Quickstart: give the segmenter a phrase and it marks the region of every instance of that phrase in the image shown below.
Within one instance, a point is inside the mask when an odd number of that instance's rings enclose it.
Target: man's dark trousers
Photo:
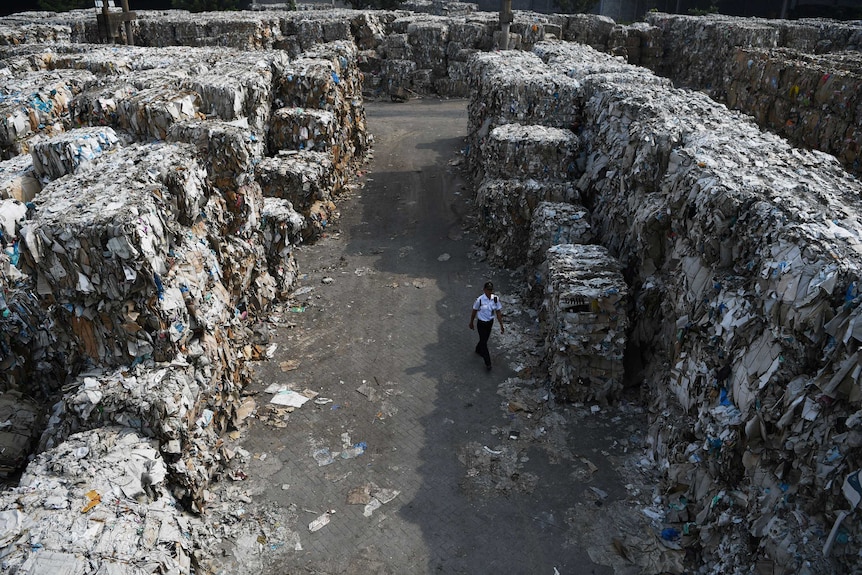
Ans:
[[[494,320],[486,321],[477,320],[477,329],[479,337],[479,341],[476,347],[476,352],[483,357],[486,366],[491,367],[491,360],[488,348],[488,342],[491,332]]]

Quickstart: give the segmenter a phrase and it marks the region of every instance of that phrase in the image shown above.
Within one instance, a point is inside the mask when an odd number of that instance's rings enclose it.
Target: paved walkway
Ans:
[[[597,507],[626,494],[619,476],[607,459],[624,451],[605,425],[567,423],[574,412],[558,405],[551,414],[542,388],[515,377],[528,375],[534,320],[511,304],[505,309],[511,333],[502,338],[496,325],[490,341],[495,368],[488,373],[473,349],[478,336],[467,328],[471,304],[486,279],[493,279],[505,303],[518,288],[506,273],[491,270],[475,258],[468,197],[457,163],[467,124],[466,101],[421,100],[400,104],[367,102],[369,131],[375,136],[375,155],[362,179],[366,185],[339,203],[341,218],[322,241],[299,252],[303,286],[312,289],[280,316],[275,357],[257,365],[258,413],[241,445],[254,455],[247,471],[256,506],[270,506],[293,534],[291,540],[273,545],[265,562],[269,573],[422,574],[426,573],[609,574],[614,570],[591,562],[581,536],[592,528],[578,520],[577,506]],[[263,389],[275,382],[318,392],[318,397],[289,414],[273,409]],[[307,524],[328,510],[334,510],[327,525],[311,533]],[[366,445],[362,455],[343,459],[346,446]],[[382,505],[375,510],[365,506],[375,494]],[[589,485],[602,487],[595,498],[590,499]],[[328,452],[335,460],[325,465]]]

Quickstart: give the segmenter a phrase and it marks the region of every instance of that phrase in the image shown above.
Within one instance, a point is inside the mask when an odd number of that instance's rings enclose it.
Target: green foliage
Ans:
[[[89,8],[93,8],[95,5],[93,0],[37,0],[38,7],[42,10],[56,12],[64,12],[76,9]]]
[[[703,16],[709,14],[716,14],[719,12],[718,1],[716,0],[712,0],[706,9],[698,7],[688,9],[688,13],[691,15],[698,16]]]
[[[400,7],[404,0],[345,0],[350,7],[354,9],[369,9],[392,10]]]
[[[580,13],[588,13],[598,2],[598,0],[555,0],[555,3],[559,9],[559,13],[571,14]]]
[[[237,10],[247,9],[251,2],[248,0],[171,0],[172,8],[186,10],[193,12],[222,11]]]

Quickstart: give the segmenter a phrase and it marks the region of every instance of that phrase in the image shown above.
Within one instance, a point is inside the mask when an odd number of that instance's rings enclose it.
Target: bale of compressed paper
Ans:
[[[542,15],[534,13],[526,13],[516,12],[514,21],[510,27],[510,33],[518,35],[521,40],[521,49],[527,50],[531,50],[534,45],[546,39],[561,39],[564,20],[559,15]]]
[[[342,85],[337,66],[328,58],[304,57],[293,61],[289,64],[278,79],[275,94],[278,106],[289,107],[313,108],[339,113],[348,105],[351,94],[347,85]]]
[[[335,162],[339,163],[335,153],[342,141],[336,137],[341,133],[335,117],[332,112],[322,110],[299,108],[280,108],[273,113],[269,136],[269,148],[274,151],[285,150],[332,151]]]
[[[615,25],[614,20],[609,17],[591,14],[565,14],[560,15],[563,21],[562,26],[562,39],[575,43],[588,45],[599,51],[606,51],[611,33]]]
[[[29,72],[4,81],[3,86],[0,90],[0,156],[6,160],[26,150],[26,139],[37,133],[51,133],[64,130],[69,121],[69,103],[74,96],[82,91],[96,80],[92,73],[80,70],[63,70]]]
[[[527,261],[536,269],[540,268],[550,247],[560,244],[590,244],[594,239],[589,220],[589,212],[582,206],[577,204],[548,201],[542,201],[534,208],[530,222]]]
[[[259,264],[265,260],[265,250],[260,232],[260,223],[255,222],[256,235],[248,239],[233,235],[228,236],[218,247],[217,251],[224,275],[223,282],[240,313],[247,310],[261,311],[274,301],[277,295],[275,281],[266,268]],[[264,204],[261,198],[261,209]]]
[[[354,14],[351,20],[351,27],[353,31],[353,38],[359,50],[374,50],[384,41],[387,34],[386,28],[389,20],[394,19],[394,14],[390,12],[380,13],[376,11],[362,11]]]
[[[276,156],[262,159],[255,167],[255,176],[261,187],[265,197],[288,199],[294,207],[302,213],[309,209],[313,202],[319,200],[331,200],[344,187],[343,177],[335,170],[331,156],[327,152],[305,151],[281,151]]]
[[[12,26],[4,25],[0,25],[0,45],[4,46],[28,44],[44,44],[66,42],[70,42],[71,32],[69,27],[60,25],[46,24],[23,24]]]
[[[540,57],[548,66],[549,70],[577,79],[582,83],[591,80],[602,78],[612,79],[618,83],[654,84],[671,87],[672,82],[638,66],[634,66],[623,61],[619,58],[598,51],[588,46],[570,43],[550,42],[542,42],[533,47],[533,53]]]
[[[73,99],[69,106],[72,125],[83,126],[111,126],[117,129],[121,128],[121,111],[120,106],[123,101],[133,96],[137,91],[133,84],[123,81],[107,81],[84,91]]]
[[[28,72],[50,69],[54,58],[57,54],[50,48],[43,45],[25,45],[23,46],[0,46],[0,61],[2,61],[2,69],[4,75],[17,75]]]
[[[348,41],[352,43],[353,39],[350,22],[337,16],[331,19],[324,19],[322,23],[323,31],[323,39],[324,43],[336,41]]]
[[[0,199],[0,389],[17,390],[29,396],[42,399],[56,392],[60,381],[64,380],[68,362],[57,345],[52,323],[33,294],[35,286],[30,276],[19,269],[22,248],[20,234],[27,221],[29,207],[16,199]]]
[[[476,172],[478,163],[487,163],[487,158],[479,158],[492,129],[507,123],[533,124],[572,129],[580,124],[580,112],[577,104],[580,100],[580,82],[567,75],[551,69],[535,54],[528,52],[507,51],[487,54],[482,52],[469,58],[468,66],[471,90],[468,108],[468,124],[469,138],[468,157],[472,170]]]
[[[497,27],[497,23],[482,18],[475,14],[463,20],[453,20],[449,26],[449,45],[446,50],[450,58],[462,49],[473,49],[483,51],[488,51],[492,50],[493,32]]]
[[[413,60],[413,53],[408,34],[390,34],[385,37],[380,48],[384,57],[390,60]]]
[[[41,184],[33,168],[32,157],[28,154],[22,154],[8,160],[0,161],[0,199],[13,199],[23,202],[31,201],[41,189]]]
[[[49,137],[36,139],[31,143],[30,152],[33,162],[34,171],[37,176],[51,180],[61,177],[67,174],[73,174],[92,169],[94,161],[101,155],[108,152],[120,143],[114,130],[109,127],[99,127],[97,128],[79,128],[71,130]]]
[[[165,86],[140,90],[117,102],[117,111],[119,127],[135,134],[140,138],[153,138],[165,141],[169,129],[174,123],[194,119],[203,119],[202,104],[199,94],[190,90],[183,90]]]
[[[381,63],[383,59],[379,53],[375,50],[363,50],[358,53],[357,58],[357,64],[358,68],[363,74],[363,93],[368,92],[373,86],[371,85],[376,78],[378,82],[381,68]]]
[[[166,12],[156,13],[152,17],[138,18],[135,22],[135,43],[139,45],[154,46],[214,46],[244,50],[265,50],[273,48],[280,36],[280,27],[279,18],[259,13],[235,13],[209,12],[192,14],[177,9]]]
[[[434,80],[434,89],[438,95],[445,97],[460,98],[465,98],[469,96],[470,92],[468,78],[469,70],[466,62],[450,61],[447,77]]]
[[[304,52],[321,43],[324,41],[323,30],[323,22],[315,18],[305,17],[295,23],[296,29],[296,36],[299,41],[300,47]]]
[[[787,48],[809,54],[823,54],[829,52],[849,52],[858,51],[862,45],[862,31],[856,22],[830,19],[807,18],[796,20],[773,20],[769,22],[779,28],[781,35],[781,46]]]
[[[482,143],[482,161],[486,178],[528,178],[543,181],[553,180],[562,181],[574,179],[580,176],[576,158],[580,151],[581,141],[571,130],[535,125],[505,124],[493,129]]]
[[[418,18],[407,26],[407,35],[412,54],[411,60],[415,62],[418,69],[431,69],[435,77],[445,76],[447,72],[446,46],[449,40],[449,27],[448,20],[434,17]]]
[[[412,78],[417,69],[416,64],[413,60],[391,60],[387,59],[380,62],[380,85],[386,94],[391,94],[393,90],[398,88],[407,89],[413,89]]]
[[[173,145],[149,148],[125,148],[111,157],[112,165],[50,183],[36,199],[36,213],[22,232],[25,248],[22,252],[22,268],[36,277],[38,293],[56,301],[56,326],[76,352],[105,365],[126,364],[137,358],[157,353],[170,359],[199,323],[221,325],[230,314],[229,296],[220,282],[220,265],[204,242],[191,233],[182,233],[180,226],[196,223],[209,193],[204,172],[193,159],[193,151]],[[192,313],[187,298],[199,298]]]
[[[133,575],[141,573],[141,564],[166,573],[193,574],[194,539],[207,531],[200,520],[181,512],[180,506],[166,487],[166,464],[153,443],[130,429],[107,428],[77,434],[52,450],[40,454],[29,465],[18,485],[0,495],[0,520],[4,527],[4,537],[0,546],[6,568],[18,573],[76,573],[93,572]]]
[[[628,26],[616,26],[612,31],[608,43],[608,52],[616,56],[621,56],[630,64],[656,69],[662,64],[663,49],[662,36],[662,29],[642,22],[638,22]]]
[[[480,214],[479,224],[482,238],[481,243],[485,247],[487,257],[490,261],[514,268],[522,265],[527,262],[531,221],[535,209],[544,201],[563,202],[576,202],[579,198],[579,194],[572,183],[513,178],[509,179],[486,178],[481,183],[476,193],[475,203]]]
[[[254,174],[254,167],[257,161],[264,156],[265,142],[250,129],[244,126],[217,120],[190,120],[173,124],[167,133],[167,142],[183,142],[195,145],[202,157],[210,180],[214,186],[227,190],[234,190],[250,182]]]
[[[15,262],[19,259],[18,242],[0,250],[0,383],[3,389],[15,389],[41,400],[58,392],[61,384],[65,380],[68,368],[68,359],[57,344],[57,335],[49,316],[32,294],[35,286],[30,278],[16,267]]]
[[[294,247],[302,243],[302,232],[306,225],[306,219],[294,209],[290,201],[281,198],[267,197],[264,201],[261,227],[263,234],[263,241],[269,273],[275,280],[279,297],[284,299],[294,290],[299,272],[299,268],[294,255]]]
[[[225,121],[244,120],[253,131],[262,137],[268,123],[271,111],[273,98],[274,79],[288,63],[287,57],[277,50],[262,57],[255,53],[240,53],[228,52],[202,73],[194,73],[180,83],[182,87],[196,92],[201,98],[201,111],[211,119],[217,118]]]
[[[622,388],[624,369],[623,362],[628,324],[627,309],[628,288],[623,277],[621,264],[600,245],[558,244],[547,250],[547,282],[543,307],[546,351],[552,385],[559,395],[569,401],[607,403],[616,399]]]
[[[430,14],[438,16],[464,16],[478,11],[478,4],[444,0],[408,0],[400,4],[400,9],[407,10],[416,13]]]

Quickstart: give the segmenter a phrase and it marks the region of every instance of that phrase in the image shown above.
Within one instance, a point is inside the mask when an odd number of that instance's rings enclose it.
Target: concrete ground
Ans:
[[[222,509],[259,523],[259,532],[235,532],[221,559],[224,573],[321,574],[600,574],[641,572],[631,547],[635,533],[624,539],[620,530],[644,531],[635,512],[640,497],[652,498],[637,467],[646,426],[643,411],[628,404],[599,410],[554,404],[537,367],[539,351],[535,315],[520,307],[518,276],[489,267],[477,258],[470,191],[463,177],[461,156],[467,124],[466,100],[414,100],[406,103],[366,102],[369,130],[375,138],[373,159],[363,168],[358,187],[339,202],[340,218],[317,244],[303,247],[297,255],[303,273],[297,298],[270,316],[275,347],[270,359],[255,364],[255,383],[249,391],[258,409],[234,447],[248,452],[245,466],[221,487]],[[496,323],[490,344],[495,367],[489,373],[473,350],[478,336],[468,328],[471,304],[489,278],[503,299],[507,333],[502,336]],[[272,384],[316,392],[318,396],[293,411],[271,404]],[[313,532],[308,525],[328,511],[328,524]]]

